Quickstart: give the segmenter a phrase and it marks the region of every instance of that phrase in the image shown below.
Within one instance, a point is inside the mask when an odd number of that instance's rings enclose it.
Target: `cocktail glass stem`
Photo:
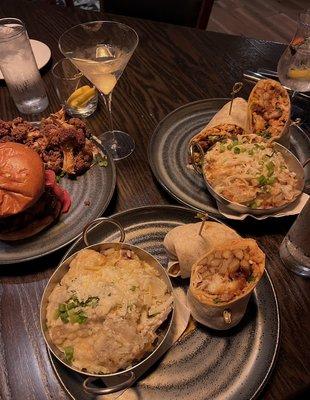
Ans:
[[[112,109],[112,92],[111,92],[107,95],[103,94],[105,93],[100,92],[101,95],[103,99],[108,112],[109,118],[109,129],[111,133],[111,137],[112,145],[115,150],[117,146],[117,142],[115,136],[113,120]]]

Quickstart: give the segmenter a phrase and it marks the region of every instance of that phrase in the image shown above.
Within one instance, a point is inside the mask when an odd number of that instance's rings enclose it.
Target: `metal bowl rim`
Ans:
[[[202,168],[202,172],[203,178],[208,189],[212,196],[230,209],[241,214],[262,215],[267,215],[276,213],[279,211],[284,209],[294,203],[302,195],[305,184],[305,176],[303,167],[301,163],[297,157],[287,148],[278,142],[275,142],[272,144],[276,146],[278,150],[282,155],[285,151],[288,156],[299,164],[300,168],[303,172],[301,179],[302,183],[302,186],[300,194],[290,202],[278,207],[275,207],[267,209],[253,209],[239,203],[233,202],[229,200],[215,191],[215,190],[209,182],[206,176],[205,171],[205,156],[203,159]],[[297,171],[291,171],[296,172]]]
[[[62,259],[57,267],[49,279],[44,289],[40,304],[40,328],[45,342],[50,352],[66,367],[77,373],[81,374],[88,377],[93,377],[104,378],[121,376],[133,370],[142,365],[154,355],[166,340],[171,331],[175,312],[175,301],[173,300],[170,311],[164,323],[169,317],[170,319],[166,332],[160,342],[156,346],[153,351],[143,358],[140,361],[129,368],[108,374],[95,374],[77,369],[68,364],[55,353],[46,336],[44,328],[45,321],[43,321],[43,309],[47,294],[46,294],[51,284],[52,279],[56,275],[58,271],[64,267],[65,263],[70,262],[80,251],[102,245],[107,245],[113,247],[118,246],[122,247],[124,245],[142,252],[153,259],[166,277],[169,284],[168,286],[173,297],[173,287],[169,276],[166,270],[157,259],[148,252],[137,246],[124,242],[123,243],[117,242],[103,242],[90,245],[83,248],[70,255],[68,258]],[[95,225],[91,230],[97,227]]]

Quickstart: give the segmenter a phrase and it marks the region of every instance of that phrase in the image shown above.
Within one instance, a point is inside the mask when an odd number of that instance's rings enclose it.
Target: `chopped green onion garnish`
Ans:
[[[104,157],[99,154],[97,154],[94,158],[95,163],[101,167],[107,167],[108,163],[106,156],[104,156]]]
[[[69,364],[71,365],[71,364],[73,360],[74,352],[74,348],[71,346],[69,346],[64,348],[65,357],[65,361]]]
[[[262,175],[258,177],[258,180],[259,186],[263,186],[267,184],[267,178],[263,175]]]
[[[63,323],[68,323],[69,321],[69,317],[67,312],[62,312],[64,313],[60,313],[60,318]]]
[[[268,171],[268,176],[271,176],[274,172],[275,164],[271,161],[269,161],[266,165],[266,167]]]
[[[225,151],[226,148],[224,144],[220,144],[220,151],[221,153]]]
[[[228,146],[227,144],[227,149],[230,150],[233,148],[233,144],[229,144]]]
[[[267,179],[267,184],[270,185],[274,184],[275,180],[275,176],[272,176]]]
[[[239,147],[234,147],[234,153],[236,154],[240,154],[241,151]]]
[[[58,310],[60,311],[58,312],[65,312],[66,310],[66,305],[64,304],[59,304]]]
[[[218,298],[214,298],[213,301],[215,304],[219,303],[222,301]]]
[[[77,323],[82,324],[86,322],[88,317],[85,315],[84,311],[80,310],[76,315],[76,322],[79,322]]]

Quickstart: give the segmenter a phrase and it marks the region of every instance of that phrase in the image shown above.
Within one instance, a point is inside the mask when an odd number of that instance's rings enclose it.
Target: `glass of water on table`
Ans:
[[[39,113],[45,110],[49,103],[44,84],[41,78],[33,53],[27,32],[25,26],[21,20],[14,18],[4,18],[0,20],[0,68],[12,97],[16,106],[21,113],[28,114],[34,114]]]
[[[299,275],[310,278],[310,198],[308,201],[285,237],[280,247],[280,257],[287,268]]]

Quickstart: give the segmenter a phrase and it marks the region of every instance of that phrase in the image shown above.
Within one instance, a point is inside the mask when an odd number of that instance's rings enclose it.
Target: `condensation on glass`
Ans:
[[[27,32],[23,22],[18,19],[12,18],[4,18],[0,20],[0,68],[12,97],[16,106],[21,113],[28,114],[34,114],[39,113],[46,109],[49,103],[44,84],[41,78],[33,53]]]
[[[310,198],[285,237],[280,247],[280,256],[286,267],[301,276],[310,277]]]

